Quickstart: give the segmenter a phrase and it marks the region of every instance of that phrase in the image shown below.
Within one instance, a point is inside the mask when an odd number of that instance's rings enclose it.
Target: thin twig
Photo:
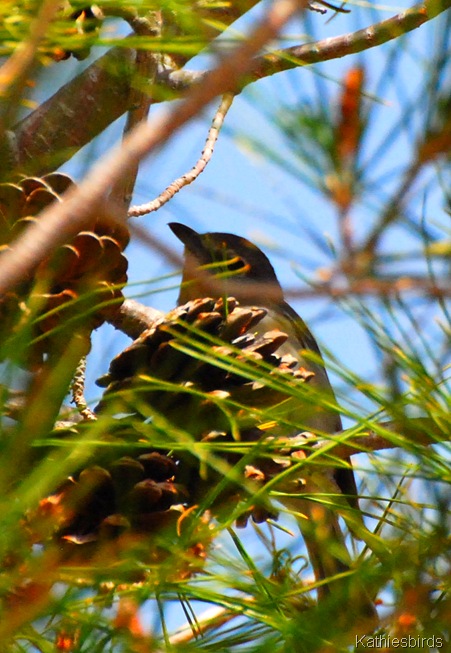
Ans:
[[[433,298],[444,298],[451,297],[451,285],[446,277],[435,280],[426,279],[418,275],[379,278],[369,277],[348,281],[345,285],[342,281],[342,271],[331,269],[329,280],[325,283],[317,283],[309,287],[284,287],[284,295],[286,299],[297,299],[326,297],[336,299],[353,295],[383,297],[396,297],[400,295],[409,295],[419,297],[429,301]],[[247,298],[255,304],[260,299],[264,303],[271,299],[276,299],[280,290],[271,283],[253,282],[249,281],[245,284],[230,277],[227,281],[227,291],[230,296],[234,296],[238,293],[243,300]],[[214,296],[222,286],[221,280],[216,279],[210,275],[203,274],[201,269],[195,282],[199,285],[201,295]]]
[[[393,280],[384,282],[373,279],[357,281],[343,288],[337,289],[325,284],[303,289],[285,289],[284,295],[288,298],[303,299],[314,299],[320,297],[346,297],[350,295],[373,295],[383,297],[397,296],[402,292],[410,292],[418,295],[421,291],[426,298],[451,296],[451,290],[449,284],[438,288],[435,284],[423,282],[423,279],[412,279],[408,284],[406,279]],[[152,327],[155,322],[163,317],[163,313],[151,307],[146,306],[134,300],[127,299],[115,313],[108,319],[109,323],[132,339],[136,339],[144,330]],[[261,292],[262,297],[267,299],[274,290],[273,286],[259,284],[249,288],[250,296],[254,297],[257,291]],[[154,240],[152,236],[147,234],[148,238],[144,241],[149,244],[155,249],[159,250],[165,246]],[[206,284],[205,292],[208,296],[208,290],[215,291],[213,279],[211,285]],[[233,293],[233,285],[228,288]],[[164,256],[170,253],[163,251]],[[182,262],[177,260],[177,264]]]
[[[386,207],[382,215],[368,237],[365,244],[361,248],[359,254],[363,260],[374,261],[374,254],[380,239],[390,225],[401,217],[403,212],[403,207],[406,203],[408,194],[422,169],[422,161],[416,158],[405,172],[401,181],[400,187],[396,189],[389,201],[387,202]]]
[[[129,225],[130,231],[132,236],[135,241],[139,241],[146,246],[149,252],[155,252],[172,266],[181,269],[183,265],[183,257],[172,248],[163,242],[162,240],[149,230],[144,227],[142,223],[132,222]]]
[[[190,172],[186,173],[174,181],[155,199],[145,204],[137,206],[132,206],[128,212],[128,217],[140,217],[157,210],[172,199],[182,188],[192,183],[205,169],[211,159],[218,137],[228,111],[232,105],[234,94],[230,93],[226,93],[223,97],[211,125],[205,145],[200,158]]]
[[[304,44],[284,49],[258,58],[252,68],[251,75],[247,80],[248,83],[277,73],[308,64],[318,63],[360,52],[382,45],[423,25],[451,7],[451,0],[427,0],[422,3],[414,6],[390,18],[355,32],[329,38],[313,43]]]
[[[73,402],[76,406],[80,414],[84,420],[89,420],[93,421],[97,419],[96,415],[94,413],[88,406],[84,395],[86,364],[86,357],[83,357],[80,361],[76,369],[71,386],[72,398]]]
[[[448,278],[444,277],[437,279],[427,279],[419,275],[412,275],[375,278],[370,276],[350,281],[344,285],[340,276],[341,270],[332,271],[330,282],[323,284],[317,284],[310,288],[305,289],[295,288],[284,288],[284,295],[288,298],[300,298],[326,296],[333,298],[347,297],[351,295],[384,297],[395,297],[408,294],[430,300],[434,298],[445,298],[451,296],[451,286]],[[334,284],[335,274],[338,284]],[[229,290],[233,295],[233,286]],[[250,293],[253,288],[249,288]]]

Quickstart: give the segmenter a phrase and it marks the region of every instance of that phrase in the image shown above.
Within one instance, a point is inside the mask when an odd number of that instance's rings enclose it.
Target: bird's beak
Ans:
[[[198,259],[202,260],[202,254],[205,250],[205,247],[202,241],[201,235],[191,228],[180,223],[172,222],[168,224],[168,226],[176,236],[185,246],[188,251]]]

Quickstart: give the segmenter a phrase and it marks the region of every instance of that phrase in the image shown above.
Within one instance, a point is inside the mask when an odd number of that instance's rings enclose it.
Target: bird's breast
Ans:
[[[292,430],[297,433],[303,430],[321,431],[327,433],[333,433],[341,429],[340,417],[337,412],[326,405],[335,403],[335,397],[325,368],[321,361],[311,359],[306,353],[310,351],[316,359],[320,356],[314,338],[300,318],[298,324],[291,316],[276,308],[264,307],[268,314],[254,327],[254,332],[257,337],[274,330],[279,330],[288,336],[287,340],[278,347],[277,354],[281,356],[289,355],[298,361],[295,369],[303,368],[314,374],[307,382],[312,391],[299,387],[302,383],[298,384],[299,392],[282,403],[277,410],[281,417],[297,425]]]

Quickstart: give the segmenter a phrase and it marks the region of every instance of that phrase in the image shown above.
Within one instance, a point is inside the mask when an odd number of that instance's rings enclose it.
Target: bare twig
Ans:
[[[421,296],[428,299],[435,298],[445,298],[451,296],[451,285],[446,277],[439,279],[430,279],[420,276],[410,275],[379,278],[370,276],[350,281],[343,285],[339,270],[331,271],[331,280],[323,284],[317,284],[311,288],[304,289],[296,288],[285,288],[284,295],[289,298],[297,298],[325,296],[334,298],[347,297],[351,295],[387,297],[394,297],[408,294],[416,296]],[[338,282],[334,284],[336,273]],[[253,289],[249,288],[249,293]]]
[[[355,32],[326,39],[310,44],[295,46],[266,55],[257,60],[251,72],[251,81],[300,66],[326,61],[357,53],[379,46],[415,29],[437,16],[451,7],[451,0],[427,0],[390,18]]]
[[[183,265],[183,257],[179,254],[171,247],[165,244],[161,239],[137,222],[134,222],[130,224],[129,223],[130,231],[134,238],[141,241],[150,250],[156,252],[161,256],[169,263],[177,268],[181,268]]]
[[[285,289],[284,295],[288,298],[301,298],[314,299],[320,297],[345,297],[351,295],[374,295],[384,297],[397,296],[401,293],[423,293],[425,297],[451,297],[451,288],[448,283],[439,288],[431,282],[419,279],[400,279],[383,282],[376,279],[360,280],[341,288],[337,289],[327,284],[301,289]],[[146,306],[134,300],[126,299],[118,311],[108,319],[109,323],[133,339],[137,338],[144,330],[150,327],[164,315],[154,308]],[[143,236],[145,242],[155,249],[160,250],[160,247],[164,249],[163,254],[172,262],[178,265],[183,262],[176,257],[170,256],[171,250],[165,251],[167,246],[156,241],[152,235],[139,230],[138,236]],[[250,284],[249,292],[251,297],[255,297],[257,290],[267,299],[274,290],[272,285],[263,286],[258,283],[258,287]],[[208,291],[215,291],[214,280],[209,283],[207,278],[205,284],[205,294],[208,295]],[[234,288],[232,283],[227,289],[233,294]]]
[[[76,406],[79,413],[83,418],[85,420],[90,420],[92,421],[97,419],[96,415],[91,410],[88,406],[84,395],[86,364],[86,357],[83,357],[80,361],[75,371],[71,387],[72,397],[73,402]]]
[[[191,171],[185,174],[174,181],[155,199],[145,204],[137,206],[132,206],[128,212],[128,217],[139,217],[155,211],[172,199],[176,193],[186,186],[192,183],[205,169],[211,159],[218,136],[228,111],[233,101],[234,95],[231,93],[226,93],[223,97],[211,125],[205,145],[200,158]]]
[[[332,10],[338,13],[350,13],[350,9],[344,8],[345,1],[340,6],[330,3],[325,0],[317,0],[318,4],[322,6],[327,9],[327,8]],[[309,3],[309,9],[314,11],[318,11],[318,9],[315,2],[313,3]]]
[[[404,206],[407,200],[409,192],[411,189],[423,167],[423,163],[420,159],[415,159],[403,175],[400,186],[393,194],[393,195],[387,203],[384,211],[368,237],[365,244],[360,249],[359,255],[363,261],[373,261],[375,252],[380,239],[386,229],[402,215]]]
[[[345,285],[342,279],[342,271],[338,269],[331,269],[327,283],[317,283],[309,287],[284,287],[284,296],[288,299],[299,299],[310,298],[317,299],[321,297],[338,298],[347,297],[351,295],[385,297],[396,297],[400,295],[410,295],[422,297],[426,299],[437,298],[446,298],[451,296],[451,284],[446,277],[437,280],[411,275],[377,278],[370,276],[348,281]],[[243,299],[248,298],[257,304],[260,298],[263,303],[271,298],[276,299],[280,291],[271,283],[254,282],[247,281],[245,286],[239,281],[235,280],[231,277],[227,281],[227,292],[231,297],[238,293]],[[204,274],[199,270],[196,281],[204,296],[212,296],[224,287],[224,280],[218,280],[210,275]],[[174,260],[173,256],[169,257],[163,252],[168,260]]]
[[[390,18],[358,31],[337,36],[276,51],[256,58],[251,71],[245,81],[244,86],[266,77],[298,67],[319,63],[365,51],[393,40],[416,29],[445,11],[451,7],[451,0],[427,0]],[[166,69],[159,72],[158,81],[165,84],[175,92],[181,92],[195,84],[201,83],[204,78],[208,76],[209,71],[198,71],[182,70],[170,71]]]
[[[40,219],[34,222],[14,243],[12,249],[1,254],[0,293],[4,292],[33,271],[36,265],[52,252],[54,248],[66,242],[84,226],[92,213],[103,209],[109,193],[117,180],[147,155],[168,140],[178,129],[189,121],[216,96],[236,90],[251,67],[253,57],[270,41],[275,38],[282,27],[301,8],[297,0],[279,0],[270,6],[265,16],[254,29],[247,40],[242,43],[219,64],[204,83],[192,89],[183,102],[169,111],[137,126],[128,136],[121,147],[103,157],[93,168],[84,181],[64,194],[64,201],[49,207],[40,214]]]

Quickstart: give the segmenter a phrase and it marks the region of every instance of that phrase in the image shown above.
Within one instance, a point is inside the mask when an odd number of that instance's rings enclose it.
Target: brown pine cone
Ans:
[[[257,307],[241,307],[233,297],[225,301],[203,298],[188,303],[173,310],[144,332],[111,362],[109,372],[96,383],[107,389],[96,411],[130,412],[144,416],[139,404],[148,406],[169,419],[174,424],[192,433],[199,440],[214,431],[229,429],[230,423],[218,405],[222,401],[236,402],[248,409],[244,412],[238,407],[235,412],[242,426],[246,426],[250,408],[263,408],[276,405],[288,397],[279,383],[270,384],[272,375],[276,383],[280,374],[295,380],[308,381],[313,374],[303,369],[295,369],[297,362],[293,357],[278,355],[277,350],[287,339],[287,335],[278,330],[269,331],[260,336],[255,336],[251,329],[267,315],[264,309]],[[256,418],[251,414],[250,425],[256,426]]]
[[[50,332],[74,318],[79,318],[78,325],[88,332],[102,324],[119,306],[123,299],[121,288],[126,284],[127,261],[122,252],[128,242],[128,232],[125,226],[113,224],[100,215],[90,230],[82,231],[69,243],[59,248],[35,270],[33,276],[21,284],[16,291],[5,296],[0,302],[0,327],[9,336],[22,315],[29,315],[33,322],[32,333],[28,340],[39,339],[28,348],[26,364],[32,367],[40,364],[45,354],[50,353],[58,336]],[[41,210],[54,201],[61,201],[60,196],[72,183],[71,178],[59,173],[53,173],[41,178],[25,178],[16,184],[0,184],[0,219],[4,225],[0,235],[0,250],[8,248],[10,242],[16,238],[29,223],[39,219],[37,215]],[[63,342],[67,335],[60,331],[59,336]],[[75,328],[72,321],[71,332]]]
[[[145,419],[160,415],[169,421],[173,426],[191,434],[195,440],[221,445],[239,439],[245,442],[259,441],[268,433],[265,415],[260,410],[277,406],[290,396],[283,382],[308,382],[313,373],[297,368],[297,360],[277,352],[288,336],[277,329],[256,336],[252,329],[266,316],[266,311],[258,307],[241,307],[235,299],[219,300],[201,298],[179,307],[156,322],[111,362],[108,374],[97,382],[107,389],[96,411],[115,414],[126,413]],[[190,501],[199,502],[218,479],[200,472],[198,460],[187,451],[180,455],[177,478],[188,490]],[[268,473],[273,473],[274,465],[255,458],[242,472],[242,484],[247,480],[259,485],[266,483]],[[256,522],[265,519],[273,512],[265,506],[257,506],[251,513]],[[232,465],[239,460],[239,455],[221,454]],[[227,493],[240,493],[240,482]]]
[[[111,362],[109,372],[98,384],[108,386],[97,412],[127,413],[143,419],[157,413],[198,440],[215,445],[233,441],[230,423],[221,407],[226,399],[235,402],[235,408],[229,406],[228,412],[240,426],[240,437],[243,442],[259,440],[266,431],[258,417],[258,409],[276,405],[287,397],[278,386],[270,387],[268,381],[286,379],[308,381],[311,375],[295,368],[296,361],[277,354],[287,335],[274,330],[257,337],[252,330],[267,314],[259,307],[243,308],[232,297],[226,301],[203,298],[185,304],[160,319]],[[121,448],[130,443],[120,458],[115,455],[117,448],[104,446],[92,457],[93,463],[72,476],[52,495],[42,502],[36,515],[30,517],[29,526],[36,539],[45,540],[49,532],[68,554],[91,558],[99,553],[99,546],[106,543],[128,542],[132,538],[152,535],[150,542],[158,541],[158,534],[169,527],[177,538],[179,520],[205,497],[220,477],[200,469],[199,460],[187,450],[172,455],[157,451],[137,449],[136,442],[144,437],[133,429],[128,418],[117,418],[108,429],[109,439],[119,437]],[[256,459],[243,466],[242,477],[220,494],[214,505],[219,510],[241,499],[242,484],[251,482],[258,487],[264,484],[272,461]],[[261,501],[239,520],[242,526],[249,515],[258,522],[275,515],[270,507]],[[232,465],[240,460],[240,455],[221,453],[221,457]],[[46,527],[46,513],[52,523]]]
[[[177,464],[171,457],[155,451],[135,450],[131,454],[115,458],[110,451],[109,461],[100,455],[99,464],[91,464],[69,478],[51,495],[41,501],[38,509],[27,517],[27,526],[34,542],[46,541],[49,536],[66,548],[69,554],[75,545],[88,545],[117,538],[123,534],[148,534],[168,525],[174,525],[180,517],[181,508],[177,510],[172,508],[186,502],[185,491],[175,483]]]
[[[24,540],[31,544],[42,543],[48,551],[54,546],[55,554],[60,562],[69,564],[79,577],[81,573],[89,577],[93,574],[97,581],[109,579],[112,572],[114,579],[123,578],[124,582],[143,580],[156,564],[157,572],[175,580],[186,578],[202,569],[213,531],[208,515],[200,518],[181,504],[187,502],[185,491],[175,482],[176,464],[169,456],[153,451],[137,454],[113,459],[108,463],[86,467],[65,482],[51,495],[42,500],[36,510],[27,514],[23,522]],[[182,555],[174,558],[174,551],[178,546]]]
[[[123,456],[104,466],[93,465],[84,469],[73,478],[69,479],[65,486],[55,495],[59,497],[59,503],[65,507],[65,515],[58,529],[57,536],[68,542],[82,544],[116,536],[129,529],[135,532],[150,532],[169,521],[172,514],[176,520],[179,514],[170,512],[170,507],[180,504],[184,501],[183,490],[175,484],[176,463],[167,456],[154,451],[135,456]]]

